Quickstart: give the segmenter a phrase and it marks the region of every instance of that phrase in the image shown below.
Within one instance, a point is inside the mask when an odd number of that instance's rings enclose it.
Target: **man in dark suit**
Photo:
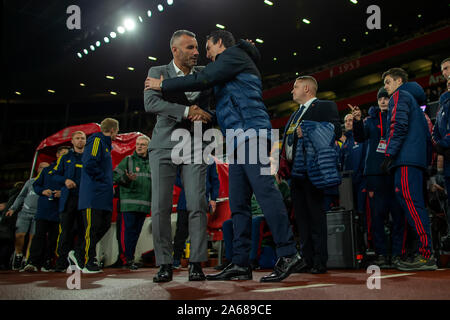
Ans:
[[[193,138],[180,142],[171,140],[172,134],[176,129],[183,128],[192,132],[192,121],[200,120],[207,124],[211,119],[211,115],[202,109],[208,107],[210,96],[207,91],[168,93],[147,89],[144,93],[144,101],[145,111],[157,114],[157,120],[149,147],[150,152],[149,158],[152,175],[152,230],[156,262],[161,268],[152,281],[156,282],[167,282],[172,280],[173,248],[170,216],[172,211],[172,192],[179,167],[183,184],[190,186],[186,189],[186,206],[189,213],[189,233],[191,237],[191,249],[189,269],[189,281],[196,281],[206,280],[201,267],[201,262],[207,261],[207,226],[205,184],[207,167],[207,163],[194,163],[184,155],[178,165],[172,159],[172,149],[184,142],[192,145],[187,147],[193,155],[194,147]],[[173,35],[170,42],[173,59],[169,64],[150,68],[147,76],[157,78],[162,77],[166,79],[181,77],[198,72],[204,68],[196,66],[199,53],[195,34],[186,30],[178,30]]]
[[[307,175],[305,179],[291,178],[291,194],[300,240],[301,255],[305,259],[306,265],[300,272],[325,273],[328,255],[327,250],[327,236],[326,213],[324,209],[324,191],[315,187],[311,182]],[[301,127],[299,125],[301,121],[305,120],[321,122],[329,122],[333,124],[335,128],[335,139],[340,138],[342,133],[340,121],[337,107],[335,103],[331,101],[320,100],[316,98],[318,87],[317,81],[312,76],[302,76],[296,79],[292,92],[293,100],[300,104],[299,109],[292,114],[286,126],[282,147],[280,163],[280,168],[277,175],[285,179],[290,177],[290,173],[296,152],[297,139],[302,137]]]

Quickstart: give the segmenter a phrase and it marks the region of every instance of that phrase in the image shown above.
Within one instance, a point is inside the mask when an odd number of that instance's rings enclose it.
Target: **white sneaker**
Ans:
[[[39,271],[37,267],[31,264],[27,264],[23,270],[26,272],[37,272]]]

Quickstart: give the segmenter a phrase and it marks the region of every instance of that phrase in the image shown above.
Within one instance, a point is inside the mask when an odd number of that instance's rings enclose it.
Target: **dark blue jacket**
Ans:
[[[446,92],[441,95],[439,102],[440,106],[436,119],[435,125],[432,132],[433,140],[440,146],[446,149],[450,149],[450,124],[449,120],[450,112],[450,92]],[[444,175],[449,178],[450,175],[450,159],[446,157],[444,159]]]
[[[215,161],[207,167],[206,180],[206,198],[207,204],[211,200],[216,201],[219,195],[220,181],[218,176],[217,167]],[[180,171],[178,170],[177,174],[176,185],[181,188],[180,194],[177,206],[177,210],[187,210],[186,205],[186,199],[184,190],[183,185],[181,181]]]
[[[53,191],[60,190],[60,183],[54,179],[54,173],[53,168],[57,163],[53,163],[48,167],[44,168],[38,176],[33,184],[33,188],[35,193],[39,195],[37,211],[35,217],[36,220],[43,220],[54,221],[59,222],[59,216],[58,205],[59,201],[58,198],[50,197],[50,198],[42,194],[43,191],[49,189]],[[51,198],[52,200],[48,200]]]
[[[110,211],[113,209],[113,174],[111,153],[112,149],[112,144],[111,137],[105,135],[101,132],[93,134],[88,138],[82,158],[82,163],[83,167],[80,184],[78,208],[80,210],[89,208]]]
[[[431,161],[431,136],[426,119],[420,106],[425,103],[426,99],[425,93],[420,85],[415,82],[409,82],[402,85],[394,92],[389,101],[389,105],[387,121],[388,132],[386,134],[387,144],[385,156],[392,157],[393,161],[391,168],[402,166],[413,166],[426,169]]]
[[[68,153],[59,158],[55,167],[54,168],[54,179],[60,183],[61,193],[61,197],[59,200],[59,212],[64,212],[67,200],[70,194],[77,196],[79,195],[79,190],[81,182],[82,162],[82,154],[78,154],[72,148]],[[70,179],[76,183],[77,187],[69,190],[65,185],[66,179]]]
[[[340,150],[340,154],[342,169],[344,171],[353,171],[352,178],[352,182],[355,184],[359,184],[363,182],[364,165],[366,153],[366,143],[357,143],[353,137],[353,133],[351,130],[344,133],[346,139],[342,146]]]
[[[384,154],[376,151],[378,147],[381,137],[385,137],[387,129],[387,116],[388,112],[381,112],[381,110],[378,106],[374,106],[369,109],[367,118],[362,121],[353,121],[353,130],[354,140],[360,143],[366,142],[367,150],[365,156],[364,175],[384,175],[380,167],[385,157]]]
[[[301,121],[300,126],[303,133],[303,138],[298,139],[291,175],[296,178],[303,178],[307,175],[312,184],[317,188],[323,189],[341,184],[341,177],[338,170],[338,153],[335,146],[335,140],[334,125],[328,122]]]
[[[204,90],[213,87],[216,101],[216,112],[217,120],[224,136],[226,136],[226,129],[242,129],[245,131],[249,129],[255,129],[258,136],[260,129],[264,129],[265,134],[269,134],[266,129],[271,130],[271,125],[268,113],[262,98],[262,87],[261,76],[255,64],[260,60],[260,56],[259,52],[255,46],[241,39],[236,45],[228,48],[222,53],[216,57],[215,61],[207,65],[202,71],[183,77],[167,79],[162,82],[162,92],[168,92],[179,91],[184,92]]]

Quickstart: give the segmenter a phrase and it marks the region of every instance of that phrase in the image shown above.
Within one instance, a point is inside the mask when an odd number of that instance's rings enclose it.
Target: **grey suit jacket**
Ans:
[[[184,93],[180,93],[166,94],[159,91],[151,90],[146,90],[144,93],[144,105],[146,112],[150,112],[157,115],[157,121],[153,131],[151,141],[149,145],[149,149],[171,149],[179,142],[170,140],[172,132],[179,128],[189,129],[191,125],[191,121],[183,118],[186,107],[195,104],[206,110],[209,109],[211,90],[202,91],[198,97],[194,102],[190,103]],[[175,78],[177,75],[172,62],[167,65],[157,66],[149,68],[148,76],[154,78],[158,78],[162,75],[164,79]],[[197,66],[193,69],[196,73],[205,67]]]

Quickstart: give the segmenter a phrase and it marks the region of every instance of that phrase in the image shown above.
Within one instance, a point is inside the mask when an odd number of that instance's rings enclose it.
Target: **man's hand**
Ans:
[[[252,41],[254,40],[246,39],[244,40],[250,43],[250,44],[254,45],[256,44]]]
[[[298,138],[302,138],[303,136],[302,131],[300,126],[298,126],[296,130],[297,132]]]
[[[277,174],[279,173],[275,174],[275,177],[277,184],[281,184],[282,180],[282,178]]]
[[[48,189],[47,189],[43,191],[42,190],[42,195],[49,197],[53,196],[52,195],[52,190]]]
[[[193,105],[189,107],[188,119],[193,122],[196,121],[201,121],[204,123],[210,122],[211,120],[211,115],[196,105]]]
[[[60,198],[61,196],[61,190],[56,190],[54,191],[53,192],[55,198]]]
[[[126,174],[129,180],[134,181],[138,178],[137,177],[136,173],[130,173],[127,171],[125,171]]]
[[[67,179],[65,180],[65,184],[68,190],[69,189],[73,189],[77,187],[76,183],[72,180],[71,179]]]
[[[210,200],[209,205],[211,208],[211,209],[210,213],[213,214],[215,213],[216,209],[216,201],[212,200]]]
[[[152,90],[161,91],[161,84],[164,79],[162,75],[161,75],[159,79],[155,78],[147,77],[144,83],[144,91],[148,90]]]
[[[354,121],[360,121],[361,119],[361,111],[358,106],[353,106],[350,104],[348,104],[348,106],[351,110],[351,111]]]
[[[389,168],[393,160],[391,158],[387,157],[383,160],[383,161],[381,165],[380,166],[381,169],[383,173],[389,173]]]
[[[7,211],[5,215],[6,216],[12,216],[13,215],[15,211],[10,209],[10,210]]]

